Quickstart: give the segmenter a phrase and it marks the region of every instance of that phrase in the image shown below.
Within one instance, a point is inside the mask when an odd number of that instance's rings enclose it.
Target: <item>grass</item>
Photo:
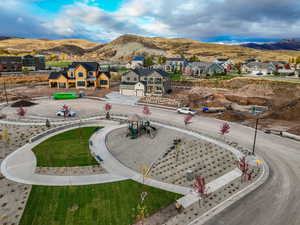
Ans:
[[[33,186],[24,212],[19,225],[39,225],[43,224],[52,225],[90,225],[94,224],[101,225],[128,225],[134,223],[137,214],[136,211],[143,185],[134,181],[129,180],[119,182],[81,186],[66,186],[62,187],[44,186]],[[180,195],[151,187],[145,186],[148,194],[145,200],[147,215],[151,215],[161,208],[170,204],[182,196]]]
[[[211,79],[224,80],[228,80],[238,77],[234,75],[213,75],[211,76],[207,76],[206,79]]]
[[[82,127],[84,128],[79,128],[62,133],[52,137],[41,143],[32,149],[36,156],[37,160],[37,166],[44,167],[66,167],[81,166],[98,165],[97,161],[91,156],[88,144],[89,139],[98,127]]]
[[[46,63],[46,64],[52,67],[60,67],[65,68],[69,66],[71,63],[72,65],[72,62],[64,61],[49,61],[47,62]]]

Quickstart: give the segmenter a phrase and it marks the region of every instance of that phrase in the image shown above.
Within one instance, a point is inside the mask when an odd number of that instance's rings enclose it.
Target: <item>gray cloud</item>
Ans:
[[[131,0],[124,2],[121,8],[114,12],[107,12],[94,5],[89,5],[87,1],[82,0],[71,5],[65,6],[61,12],[52,18],[47,19],[38,17],[31,16],[33,10],[25,7],[31,0],[13,0],[5,0],[3,1],[19,3],[14,7],[6,7],[0,5],[0,35],[45,38],[70,37],[78,37],[96,40],[110,40],[124,33],[130,33],[142,35],[160,36],[183,37],[198,39],[206,39],[210,37],[230,35],[231,36],[243,38],[267,38],[272,39],[296,37],[300,37],[300,4],[299,0],[191,0],[155,0]]]

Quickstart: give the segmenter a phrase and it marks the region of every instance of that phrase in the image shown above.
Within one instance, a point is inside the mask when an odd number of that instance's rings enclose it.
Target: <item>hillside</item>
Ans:
[[[105,59],[110,58],[114,60],[127,60],[135,56],[141,55],[144,56],[157,56],[178,57],[184,54],[187,58],[196,55],[202,60],[211,61],[218,57],[230,57],[237,61],[242,61],[249,58],[258,58],[264,61],[267,60],[287,60],[291,57],[295,57],[300,55],[300,53],[296,51],[278,50],[280,51],[267,51],[248,48],[241,46],[237,46],[217,44],[207,43],[197,41],[188,39],[181,39],[177,38],[173,39],[161,38],[153,38],[130,35],[123,35],[101,48],[91,53],[85,54],[86,58],[95,58]]]
[[[296,51],[282,50],[259,50],[240,46],[205,43],[189,39],[179,38],[170,39],[157,37],[152,38],[133,35],[123,35],[109,43],[104,45],[94,42],[77,39],[51,40],[13,38],[2,40],[0,40],[0,50],[5,50],[13,54],[23,54],[35,52],[37,54],[43,54],[47,55],[64,53],[77,60],[118,60],[127,61],[136,56],[156,56],[179,57],[183,54],[186,58],[196,55],[202,60],[212,61],[216,58],[229,57],[237,61],[242,61],[249,58],[258,58],[262,60],[287,60],[292,57],[296,57],[300,55],[300,53]]]
[[[259,44],[255,43],[251,43],[243,44],[242,46],[250,48],[258,49],[263,50],[289,50],[300,51],[300,40],[294,39],[287,39],[289,40],[278,41],[280,42],[268,43]]]
[[[44,54],[52,54],[53,52],[58,53],[63,52],[69,54],[74,54],[76,55],[78,51],[83,54],[85,50],[99,46],[101,44],[85,40],[75,39],[52,40],[43,39],[39,39],[7,38],[9,39],[0,40],[0,49],[8,51],[13,54],[23,54],[30,53],[34,52]],[[74,52],[72,52],[72,47],[74,47]],[[79,48],[84,51],[78,50]]]

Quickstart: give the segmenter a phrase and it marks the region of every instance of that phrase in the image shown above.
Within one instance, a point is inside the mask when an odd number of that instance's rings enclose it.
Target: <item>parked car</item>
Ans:
[[[188,107],[180,107],[182,108],[178,108],[177,111],[178,113],[185,114],[195,115],[196,113],[197,112]]]
[[[77,114],[73,111],[68,111],[66,116],[71,117],[77,116],[75,115]],[[65,113],[64,110],[58,110],[60,111],[56,112],[56,115],[59,116],[64,116]]]

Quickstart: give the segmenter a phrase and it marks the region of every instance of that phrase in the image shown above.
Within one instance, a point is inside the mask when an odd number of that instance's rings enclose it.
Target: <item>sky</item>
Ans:
[[[248,42],[271,42],[284,39],[300,37],[300,0],[0,0],[0,36],[8,36],[30,38],[46,38],[51,39],[78,38],[105,43],[110,41],[124,34],[133,34],[152,37],[187,38],[208,42],[231,44],[236,44]]]

